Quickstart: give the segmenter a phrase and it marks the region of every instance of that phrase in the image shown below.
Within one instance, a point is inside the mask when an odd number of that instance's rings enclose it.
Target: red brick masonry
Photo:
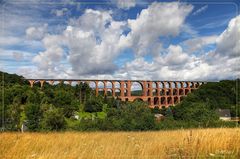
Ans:
[[[46,81],[47,82],[52,85],[57,82],[61,83],[63,82],[71,85],[74,83],[78,84],[81,82],[90,84],[93,84],[96,96],[97,96],[101,93],[107,96],[112,96],[120,99],[123,101],[133,101],[137,99],[148,102],[150,107],[154,107],[156,106],[160,108],[164,106],[165,107],[176,104],[180,102],[184,96],[198,88],[201,85],[207,83],[202,81],[157,81],[135,80],[91,80],[69,79],[26,79],[29,81],[31,88],[36,83],[40,83],[41,89]],[[141,96],[137,96],[131,95],[132,90],[131,90],[133,83],[137,83],[141,86],[142,94]]]

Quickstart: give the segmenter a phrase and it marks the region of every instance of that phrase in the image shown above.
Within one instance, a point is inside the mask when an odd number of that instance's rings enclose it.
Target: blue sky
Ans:
[[[95,1],[65,0],[59,1],[17,0],[13,1],[9,0],[0,1],[1,9],[0,18],[1,22],[0,43],[0,70],[12,73],[16,73],[22,75],[27,78],[82,78],[115,79],[137,79],[160,80],[204,80],[215,81],[223,79],[238,79],[240,74],[238,65],[240,50],[240,30],[239,1],[179,1],[121,0]]]

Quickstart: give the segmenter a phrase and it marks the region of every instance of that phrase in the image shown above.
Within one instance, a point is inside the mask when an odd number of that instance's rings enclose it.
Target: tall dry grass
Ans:
[[[199,129],[187,130],[167,131],[145,132],[74,132],[52,133],[0,133],[0,158],[3,159],[7,158],[12,159],[38,158],[45,159],[50,158],[54,159],[63,158],[71,159],[78,158],[84,158],[88,159],[95,158],[223,158],[240,158],[240,128],[220,128],[216,129]]]

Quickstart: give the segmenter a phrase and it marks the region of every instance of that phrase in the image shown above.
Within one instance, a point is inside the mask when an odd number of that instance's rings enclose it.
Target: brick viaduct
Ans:
[[[114,98],[118,98],[122,101],[133,101],[138,99],[143,101],[148,102],[149,106],[153,108],[156,106],[160,108],[164,106],[165,107],[176,104],[180,102],[184,96],[193,91],[206,82],[200,81],[157,81],[135,80],[90,80],[68,79],[26,79],[29,81],[31,88],[36,83],[40,83],[41,89],[46,82],[52,85],[54,84],[61,83],[73,85],[76,84],[80,84],[81,82],[89,84],[95,91],[96,97],[100,94],[107,96],[113,96]],[[141,95],[134,95],[134,88],[137,84],[139,89],[140,87]]]

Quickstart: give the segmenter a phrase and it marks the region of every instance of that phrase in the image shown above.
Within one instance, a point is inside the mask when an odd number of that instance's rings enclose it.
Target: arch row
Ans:
[[[62,79],[27,79],[29,82],[31,87],[38,83],[42,89],[45,83],[52,85],[56,84],[61,83],[72,85],[83,83],[87,83],[94,91],[96,96],[100,95],[107,96],[111,96],[115,98],[118,98],[123,101],[133,101],[137,98],[147,102],[150,107],[154,107],[156,106],[160,107],[165,106],[174,105],[180,102],[187,94],[192,92],[196,89],[201,85],[207,82],[199,81],[148,81],[138,80],[140,81],[134,80],[84,80]],[[134,89],[137,84],[138,90]]]

